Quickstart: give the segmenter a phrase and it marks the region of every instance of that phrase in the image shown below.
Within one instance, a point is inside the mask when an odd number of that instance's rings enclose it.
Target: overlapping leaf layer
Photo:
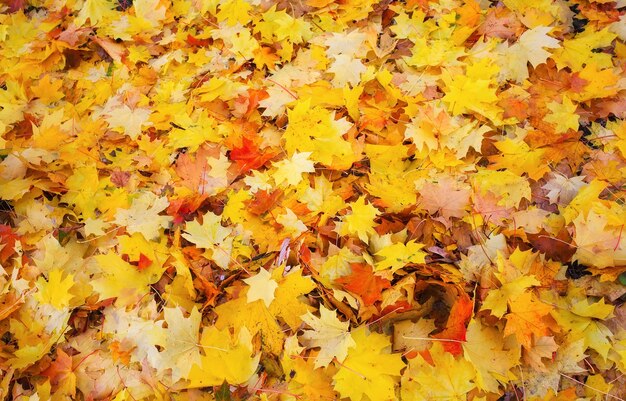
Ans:
[[[3,2],[0,33],[0,399],[25,400],[405,400],[552,400],[625,398],[626,346],[625,316],[626,224],[626,2],[605,0],[336,0],[12,0]]]

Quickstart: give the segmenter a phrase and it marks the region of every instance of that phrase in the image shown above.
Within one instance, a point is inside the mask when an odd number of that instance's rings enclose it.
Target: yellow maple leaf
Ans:
[[[288,113],[289,124],[282,137],[285,141],[285,147],[290,155],[296,151],[303,152],[311,152],[311,158],[315,161],[336,169],[348,168],[357,158],[353,151],[351,143],[343,139],[343,135],[350,129],[351,125],[345,118],[335,119],[335,113],[319,106],[311,106],[310,99],[297,101],[294,107]]]
[[[107,19],[112,19],[115,15],[115,7],[112,0],[85,0],[82,4],[77,1],[76,8],[79,12],[73,23],[80,27],[85,24],[88,19],[91,25],[95,25]]]
[[[10,180],[6,180],[0,177],[0,198],[6,200],[12,200],[16,201],[19,200],[31,189],[32,185],[37,182],[31,178],[15,178]]]
[[[243,280],[249,287],[247,294],[247,302],[251,303],[257,300],[262,300],[267,307],[269,307],[274,299],[274,293],[279,284],[274,280],[269,272],[262,267],[256,275]]]
[[[620,78],[613,68],[599,69],[597,65],[593,63],[589,63],[579,73],[579,77],[587,82],[584,87],[580,92],[570,94],[570,97],[574,100],[581,102],[596,98],[605,98],[613,96],[617,94],[619,90],[619,86],[618,83]]]
[[[127,135],[132,139],[137,139],[141,133],[144,126],[151,126],[152,124],[149,120],[151,114],[151,110],[147,108],[141,108],[139,107],[132,109],[126,105],[122,105],[122,107],[114,108],[105,118],[111,129]]]
[[[195,388],[220,385],[225,381],[233,386],[246,382],[256,371],[261,355],[254,355],[252,343],[252,334],[244,327],[234,336],[227,330],[220,330],[213,326],[203,328],[202,335],[198,346],[203,350],[200,359],[200,363],[192,366],[188,376],[190,382],[187,388]]]
[[[141,192],[133,201],[129,209],[118,209],[115,216],[115,223],[121,226],[126,226],[127,232],[131,234],[140,233],[147,239],[150,240],[158,238],[160,229],[168,227],[173,217],[168,216],[160,216],[159,213],[166,209],[169,205],[168,199],[164,197],[160,197],[150,192]]]
[[[553,102],[548,103],[547,108],[551,111],[545,118],[546,121],[555,125],[555,129],[557,133],[565,133],[571,129],[575,131],[578,130],[579,122],[579,116],[576,112],[577,106],[573,104],[569,97],[563,96],[561,103]]]
[[[370,194],[379,198],[390,211],[397,212],[403,210],[416,202],[416,191],[407,186],[407,182],[411,182],[419,176],[419,172],[415,162],[405,161],[407,150],[405,146],[399,145],[392,146],[367,144],[365,148],[366,154],[370,161],[370,165],[369,182],[366,187]],[[404,179],[397,179],[401,177]]]
[[[165,308],[163,312],[165,320],[168,326],[166,330],[165,341],[163,345],[164,350],[160,355],[163,361],[163,366],[160,368],[171,368],[173,381],[177,381],[181,378],[188,378],[194,366],[202,364],[200,350],[202,346],[199,342],[199,333],[202,316],[195,306],[191,311],[189,317],[184,316],[182,309],[175,307],[173,308]]]
[[[469,65],[465,74],[459,73],[454,73],[450,70],[443,70],[442,79],[445,84],[445,96],[441,99],[448,105],[448,109],[454,116],[468,112],[474,112],[482,114],[489,117],[497,110],[494,105],[498,99],[492,78],[498,71],[498,67],[487,59],[483,59],[483,61]]]
[[[276,170],[272,175],[277,186],[285,183],[292,186],[299,184],[303,179],[302,173],[311,173],[315,172],[314,163],[308,158],[311,156],[311,152],[305,152],[299,153],[297,152],[293,154],[291,158],[282,160],[273,164]]]
[[[188,222],[182,237],[195,244],[199,247],[211,251],[211,257],[217,265],[226,270],[231,262],[231,257],[233,246],[232,228],[223,227],[221,224],[221,218],[213,213],[209,211],[202,216],[202,224],[195,221]]]
[[[498,99],[495,93],[495,89],[491,87],[492,81],[485,79],[476,80],[463,74],[453,75],[449,74],[450,78],[446,80],[445,95],[442,100],[447,104],[451,113],[455,116],[470,111],[479,111],[481,105],[490,105],[495,103]]]
[[[597,319],[606,319],[613,315],[613,307],[610,305],[605,305],[603,301],[591,303],[579,289],[570,288],[567,297],[559,297],[554,300],[558,308],[551,310],[551,315],[564,330],[570,341],[582,341],[584,345],[583,351],[588,348],[593,349],[606,359],[611,348],[611,342],[610,340],[613,336],[612,332],[602,323]]]
[[[166,16],[167,7],[159,0],[133,0],[133,5],[136,17],[148,23],[152,27],[158,26],[160,21],[164,20]]]
[[[294,330],[300,325],[302,321],[301,316],[309,311],[313,309],[305,300],[302,296],[310,292],[317,287],[310,276],[302,276],[302,269],[298,267],[294,267],[285,274],[285,265],[272,270],[272,278],[279,284],[274,294],[274,298],[269,307],[270,313],[281,318]]]
[[[149,291],[149,285],[158,281],[163,273],[164,269],[155,262],[143,270],[124,261],[120,256],[113,252],[102,255],[95,256],[100,270],[95,278],[90,283],[101,296],[101,299],[117,298],[117,303],[123,305],[128,305],[135,302]]]
[[[596,267],[601,269],[610,267],[623,265],[626,261],[626,246],[625,241],[620,240],[623,225],[615,226],[609,225],[609,221],[607,215],[590,210],[586,218],[581,214],[574,219],[576,252],[573,258],[583,264]]]
[[[96,217],[94,212],[97,206],[96,200],[95,196],[98,190],[99,184],[98,172],[94,164],[87,165],[75,168],[72,175],[67,179],[66,184],[68,191],[64,196],[67,202],[75,204],[78,209],[82,213],[84,218],[92,218]]]
[[[500,288],[489,291],[487,296],[482,305],[482,310],[490,310],[492,315],[498,317],[502,317],[507,311],[509,303],[514,303],[521,295],[525,293],[526,289],[534,285],[539,285],[540,283],[537,279],[531,276],[522,276],[509,283],[503,284]]]
[[[370,400],[379,401],[395,399],[395,388],[399,381],[400,373],[404,366],[400,354],[390,354],[391,343],[388,336],[372,332],[365,326],[361,326],[351,332],[356,347],[350,349],[346,358],[333,377],[335,383],[334,387],[342,397],[348,397],[352,401]]]
[[[369,241],[369,236],[375,233],[374,228],[375,223],[373,219],[381,213],[371,204],[365,204],[365,197],[360,197],[354,202],[350,204],[352,212],[344,217],[339,232],[340,235],[349,235],[356,234],[361,241],[368,243]]]
[[[251,4],[243,0],[228,0],[220,3],[219,10],[216,15],[219,22],[226,21],[228,25],[232,26],[238,23],[245,26],[251,19],[249,13],[253,8]]]
[[[308,228],[298,217],[291,209],[285,207],[285,213],[280,215],[276,216],[276,222],[282,226],[283,226],[283,235],[295,237],[299,237],[303,233],[307,232]]]
[[[291,363],[291,372],[295,373],[288,384],[289,392],[300,396],[304,399],[314,401],[325,401],[337,399],[337,395],[331,383],[331,378],[336,369],[332,365],[324,369],[317,368],[309,361],[297,358]]]
[[[554,307],[541,301],[531,292],[524,292],[513,302],[509,305],[510,311],[505,317],[507,321],[504,331],[505,336],[514,334],[518,342],[526,348],[532,348],[532,337],[539,338],[549,334],[549,330],[544,318],[550,314]]]
[[[436,327],[433,319],[420,318],[417,322],[413,322],[410,320],[404,320],[394,324],[393,329],[393,350],[396,351],[403,350],[407,353],[415,351],[422,351],[428,348],[430,344],[429,337],[430,333],[436,330]]]
[[[304,322],[313,329],[311,330],[305,330],[301,337],[302,344],[310,348],[315,348],[319,347],[320,351],[315,358],[315,368],[328,366],[335,357],[339,362],[343,362],[347,356],[350,348],[357,346],[349,331],[349,322],[341,322],[336,316],[336,312],[327,309],[322,305],[319,306],[320,316],[319,318],[309,312],[301,317]]]
[[[67,274],[63,279],[63,271],[60,269],[53,269],[48,274],[48,278],[47,282],[42,276],[37,280],[36,284],[39,291],[35,295],[35,297],[39,302],[49,304],[58,309],[62,309],[68,307],[74,295],[70,293],[70,289],[74,285],[73,274]]]
[[[537,181],[543,177],[551,169],[546,165],[545,156],[545,149],[531,149],[527,143],[521,140],[514,140],[507,138],[504,141],[498,142],[495,145],[502,154],[490,157],[494,163],[491,167],[495,170],[504,168],[512,172],[521,176],[525,173],[532,179]]]
[[[529,73],[527,63],[530,63],[534,68],[545,62],[551,54],[546,48],[550,49],[559,48],[559,40],[547,35],[553,28],[544,26],[538,26],[524,32],[520,37],[517,42],[502,51],[502,55],[499,61],[501,69],[500,76],[509,79],[513,79],[518,82],[522,82],[529,77]]]
[[[401,243],[395,243],[385,247],[374,255],[384,258],[375,264],[375,270],[380,271],[390,269],[392,273],[400,269],[410,263],[424,263],[427,254],[420,250],[425,246],[412,240],[405,244]]]
[[[261,299],[251,303],[247,302],[245,291],[239,298],[229,301],[216,307],[215,310],[218,316],[215,326],[221,330],[230,327],[237,332],[243,328],[247,328],[253,336],[259,334],[261,335],[262,349],[275,355],[279,355],[282,351],[284,336],[283,331],[276,321],[275,316],[271,314]]]
[[[583,186],[578,191],[574,198],[571,200],[567,206],[561,209],[561,214],[567,223],[571,223],[576,217],[582,214],[582,218],[586,218],[593,205],[599,201],[600,194],[607,188],[608,184],[598,179],[594,179],[587,185]]]
[[[502,333],[495,327],[484,326],[479,320],[472,319],[467,328],[466,341],[463,345],[464,354],[465,358],[473,364],[476,370],[476,384],[482,390],[498,394],[500,383],[504,384],[515,378],[509,370],[519,364],[521,350],[517,347],[508,348],[505,343]]]
[[[518,176],[512,172],[507,170],[502,171],[484,170],[480,170],[470,178],[474,186],[477,186],[482,194],[490,192],[500,198],[498,204],[508,208],[517,207],[523,198],[531,200],[531,189],[527,179]]]
[[[616,34],[609,31],[608,27],[601,30],[587,29],[582,33],[571,39],[564,40],[562,44],[562,48],[555,51],[552,57],[556,62],[558,68],[570,67],[574,71],[580,71],[584,65],[593,64],[597,65],[600,69],[611,68],[613,67],[611,55],[603,52],[593,51],[596,49],[610,46],[612,41],[616,38]]]
[[[405,372],[402,378],[401,394],[402,400],[411,401],[425,401],[437,399],[443,399],[453,401],[467,400],[467,394],[477,387],[475,383],[476,371],[472,363],[463,358],[456,359],[453,355],[443,350],[443,346],[436,341],[429,350],[432,360],[432,364],[428,362],[420,355],[409,361],[409,367]]]
[[[490,290],[482,304],[482,310],[490,310],[492,315],[500,318],[507,312],[509,304],[513,303],[532,286],[541,284],[534,276],[524,274],[519,268],[506,261],[502,253],[498,252],[497,262],[498,272],[495,273],[496,278],[500,281],[501,285],[499,288]],[[521,255],[516,249],[517,255]]]
[[[333,191],[333,185],[324,175],[314,177],[314,187],[307,187],[300,199],[300,200],[306,204],[308,209],[313,213],[322,215],[317,225],[324,225],[330,217],[334,216],[339,211],[345,207],[345,202],[340,196]]]

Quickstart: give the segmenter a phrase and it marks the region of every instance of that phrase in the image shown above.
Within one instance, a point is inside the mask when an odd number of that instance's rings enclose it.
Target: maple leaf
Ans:
[[[453,217],[463,217],[469,204],[471,194],[470,190],[449,177],[444,177],[436,182],[426,182],[418,189],[420,194],[420,201],[419,205],[424,208],[431,214],[438,213],[446,219]]]
[[[550,169],[544,164],[545,155],[545,151],[541,149],[532,149],[525,142],[520,140],[514,141],[508,138],[503,141],[494,144],[502,154],[489,158],[493,162],[492,169],[505,169],[519,175],[526,173],[532,180],[540,180]]]
[[[302,276],[303,270],[298,267],[293,267],[285,274],[285,265],[275,269],[272,273],[272,277],[278,284],[274,294],[274,299],[269,306],[270,313],[281,318],[293,329],[297,328],[301,323],[301,316],[313,309],[309,304],[300,299],[303,295],[308,293],[315,288],[315,283],[310,276]]]
[[[297,102],[293,109],[288,110],[289,125],[283,136],[285,140],[285,147],[291,155],[297,151],[306,153],[310,152],[312,160],[337,169],[348,168],[357,159],[353,152],[351,144],[342,137],[349,129],[351,124],[343,118],[336,120],[333,113],[317,105],[312,107],[310,99],[305,99]]]
[[[102,331],[122,344],[133,344],[134,348],[130,351],[129,360],[139,362],[147,361],[151,366],[157,369],[165,369],[164,363],[169,362],[163,359],[163,355],[159,351],[166,343],[167,329],[163,328],[163,321],[154,321],[152,316],[141,316],[142,312],[140,308],[133,309],[128,311],[110,306],[105,308],[103,312],[105,319]]]
[[[19,242],[19,237],[11,228],[11,227],[0,223],[0,262],[5,263],[9,258],[15,254],[15,245],[18,240]]]
[[[308,400],[317,401],[322,401],[332,399],[336,399],[337,395],[333,388],[331,383],[332,367],[325,369],[316,368],[311,364],[301,359],[297,358],[291,367],[291,372],[295,373],[293,377],[289,382],[288,387],[289,392],[299,395]]]
[[[577,108],[567,96],[563,96],[561,103],[553,102],[549,103],[547,106],[551,113],[546,116],[545,120],[555,125],[556,133],[564,133],[571,129],[573,130],[577,130],[579,125],[579,116],[575,112]]]
[[[185,231],[181,236],[197,246],[211,251],[211,256],[217,265],[224,269],[229,267],[233,243],[232,233],[232,229],[222,226],[220,217],[209,211],[202,216],[202,225],[195,220],[187,223]]]
[[[182,378],[188,378],[193,367],[202,364],[200,352],[202,346],[199,341],[201,319],[202,317],[198,310],[194,307],[191,311],[189,317],[185,317],[181,308],[164,308],[164,319],[168,326],[166,330],[165,341],[163,345],[164,350],[161,355],[164,367],[172,369],[172,377],[175,382]]]
[[[284,232],[286,235],[290,235],[294,237],[297,237],[308,230],[306,225],[299,219],[291,209],[285,208],[285,214],[282,214],[276,217],[276,222],[283,226]]]
[[[247,300],[249,304],[257,300],[262,300],[268,308],[274,299],[274,293],[279,284],[274,280],[269,272],[261,268],[258,274],[247,279],[242,280],[251,287],[247,292]]]
[[[514,303],[521,295],[525,293],[527,288],[535,285],[539,285],[540,283],[535,277],[529,276],[522,276],[512,281],[504,283],[501,287],[495,290],[490,290],[482,305],[482,309],[488,309],[493,316],[501,317],[508,311],[508,305]]]
[[[314,213],[323,213],[318,224],[323,226],[329,218],[345,207],[345,204],[342,198],[333,191],[333,186],[331,182],[323,176],[318,176],[313,179],[315,184],[314,188],[309,187],[305,189],[305,193],[301,196],[301,200],[306,203],[308,209]]]
[[[389,337],[384,335],[369,331],[365,326],[361,326],[351,332],[355,343],[355,347],[350,349],[347,356],[333,377],[335,383],[334,387],[342,397],[348,397],[353,401],[360,401],[364,399],[383,400],[395,398],[395,387],[399,381],[400,373],[405,366],[399,354],[391,354]]]
[[[326,366],[335,358],[341,363],[345,360],[351,347],[355,347],[356,343],[352,335],[348,330],[349,326],[349,322],[341,322],[336,316],[336,312],[326,309],[323,305],[319,307],[320,317],[318,318],[309,312],[301,317],[304,322],[312,328],[312,330],[305,330],[301,338],[302,343],[309,348],[314,348],[319,347],[320,351],[315,360],[315,368]]]
[[[554,174],[553,176],[542,188],[548,191],[547,196],[551,203],[556,203],[566,205],[574,198],[581,188],[587,184],[584,182],[585,176],[576,176],[568,178],[568,177],[558,174]]]
[[[373,269],[368,265],[361,263],[352,263],[350,266],[352,271],[349,275],[341,277],[335,281],[344,286],[345,289],[361,297],[365,306],[373,305],[377,301],[381,299],[381,291],[391,287],[391,283],[387,280],[375,275]]]
[[[342,276],[348,275],[351,271],[350,264],[356,262],[363,262],[363,258],[351,252],[350,249],[333,247],[329,248],[328,258],[323,263],[319,272],[321,281],[326,285],[330,286],[337,279]]]
[[[127,135],[132,139],[136,139],[142,131],[142,127],[153,125],[148,121],[151,113],[150,109],[142,108],[138,108],[132,109],[126,105],[121,106],[123,107],[113,109],[108,117],[105,118],[111,128]]]
[[[542,359],[545,358],[552,360],[554,354],[558,349],[559,347],[552,336],[545,336],[535,340],[532,349],[527,349],[524,355],[525,360],[527,360],[532,367],[540,371],[546,371],[546,367]]]
[[[140,272],[137,267],[128,263],[115,253],[110,252],[103,255],[99,255],[95,257],[100,270],[95,278],[90,283],[97,292],[101,295],[101,299],[116,298],[119,304],[126,305],[132,303],[149,291],[149,285],[157,282],[163,273],[164,269],[157,264],[152,264],[152,266]]]
[[[134,0],[133,3],[135,14],[139,19],[146,21],[151,25],[155,27],[158,26],[159,22],[166,18],[166,14],[167,8],[158,0]]]
[[[591,303],[586,299],[577,300],[576,290],[569,294],[570,299],[559,298],[556,301],[559,308],[550,310],[551,315],[566,331],[571,341],[575,341],[582,340],[583,349],[591,348],[604,358],[607,358],[611,345],[609,339],[611,336],[611,332],[605,325],[598,321],[606,319],[613,314],[614,307],[611,305],[606,305],[603,300],[597,302]]]
[[[122,226],[126,226],[126,230],[131,234],[140,233],[147,239],[151,240],[159,237],[159,230],[162,228],[167,228],[172,218],[168,216],[160,216],[159,213],[166,209],[169,205],[168,198],[160,197],[150,192],[144,192],[134,199],[129,209],[118,209],[115,215],[115,223]]]
[[[510,303],[510,311],[505,317],[507,321],[504,331],[504,336],[514,334],[520,344],[527,348],[531,348],[532,341],[532,337],[540,338],[549,334],[548,326],[544,321],[544,317],[548,316],[553,309],[551,305],[546,304],[537,299],[531,292],[526,292],[517,297],[516,302]]]
[[[382,271],[388,269],[393,273],[410,263],[424,263],[427,254],[421,250],[424,246],[424,244],[416,243],[414,239],[405,244],[399,243],[392,244],[383,248],[375,254],[376,256],[383,257],[383,259],[375,264],[375,271]]]
[[[447,84],[447,89],[446,94],[443,99],[449,106],[450,110],[453,115],[458,115],[471,110],[475,110],[480,104],[492,104],[496,102],[497,98],[495,91],[491,86],[491,81],[485,79],[479,80],[475,80],[465,75],[458,75],[451,79]]]
[[[69,191],[65,196],[66,201],[75,205],[82,213],[83,217],[88,218],[94,218],[97,205],[95,199],[95,195],[97,194],[99,185],[98,171],[93,163],[88,165],[77,167],[66,181],[66,185]]]
[[[527,63],[530,63],[534,68],[545,62],[552,54],[544,49],[555,49],[560,47],[558,40],[548,35],[552,29],[551,27],[541,26],[537,26],[524,32],[519,38],[517,42],[503,51],[500,63],[501,73],[504,77],[513,79],[518,82],[522,82],[529,77]]]
[[[436,342],[430,349],[429,353],[432,359],[432,363],[427,362],[421,355],[409,361],[409,366],[402,378],[401,394],[403,400],[416,401],[423,401],[440,398],[452,400],[459,400],[466,399],[466,395],[476,387],[475,381],[476,371],[472,364],[464,359],[456,359],[449,353],[443,351],[443,347]]]
[[[433,319],[419,319],[416,323],[409,320],[405,320],[394,324],[393,339],[393,350],[396,351],[405,350],[407,354],[426,350],[429,345],[429,334],[436,330],[436,327]]]
[[[449,71],[445,70],[442,78],[446,85],[445,95],[442,99],[447,105],[451,113],[455,116],[470,111],[476,112],[488,116],[497,111],[494,105],[497,100],[495,88],[493,88],[491,77],[492,73],[497,71],[497,67],[490,66],[487,59],[482,62],[469,66],[466,74],[453,74]]]
[[[275,152],[268,149],[261,150],[257,141],[254,138],[244,137],[241,140],[241,146],[235,147],[231,149],[229,156],[230,159],[235,161],[239,167],[241,173],[245,173],[251,170],[255,170],[264,165],[264,164],[275,156]]]
[[[334,74],[333,83],[336,87],[345,87],[347,83],[353,86],[357,85],[360,81],[361,74],[363,74],[367,69],[361,62],[359,59],[353,59],[351,56],[343,54],[334,55],[334,61],[328,71]]]
[[[40,302],[49,304],[58,309],[66,308],[70,305],[70,301],[75,296],[68,291],[74,286],[73,274],[67,275],[64,279],[62,270],[58,269],[53,269],[48,274],[48,279],[46,282],[41,276],[37,281],[38,292],[35,296]]]
[[[109,0],[86,0],[81,8],[74,22],[78,26],[82,26],[88,19],[93,26],[105,19],[109,18],[113,15],[114,9],[113,2]]]
[[[367,144],[365,149],[367,157],[370,159],[370,166],[369,183],[366,187],[370,194],[380,198],[384,206],[395,212],[400,212],[416,202],[416,191],[408,190],[404,180],[397,180],[398,175],[404,177],[406,181],[410,181],[416,177],[414,166],[411,163],[404,160],[407,154],[407,149],[400,145],[393,146],[377,145],[371,145]]]
[[[188,388],[216,386],[226,382],[232,385],[245,383],[256,371],[261,355],[253,355],[252,336],[244,326],[235,337],[227,330],[219,330],[214,327],[207,327],[203,329],[199,345],[203,353],[200,357],[200,363],[192,366],[188,376],[190,382]]]
[[[510,350],[506,345],[501,332],[497,328],[481,325],[483,324],[473,318],[468,325],[467,332],[466,341],[463,345],[464,356],[472,363],[476,369],[476,384],[481,390],[497,393],[500,383],[506,383],[515,377],[509,371],[519,363],[520,355],[520,350],[512,346]]]
[[[221,330],[231,327],[237,332],[245,327],[253,336],[260,333],[263,349],[276,355],[280,354],[283,346],[284,336],[282,329],[276,321],[275,316],[270,313],[268,309],[262,301],[258,300],[252,303],[248,303],[245,294],[244,295],[217,306],[215,310],[218,316],[215,326]]]
[[[590,64],[594,63],[602,68],[607,68],[611,67],[610,55],[600,52],[594,52],[595,49],[608,47],[615,38],[617,36],[606,28],[601,30],[586,29],[583,33],[573,38],[564,40],[562,44],[562,48],[555,52],[553,56],[559,68],[566,66],[570,67],[575,71],[580,71],[585,64]]]
[[[442,345],[444,350],[454,355],[459,355],[462,351],[461,344],[466,341],[467,323],[471,318],[473,311],[473,304],[470,298],[462,292],[461,295],[455,303],[453,304],[445,326],[446,328],[432,337],[444,340]]]
[[[369,236],[375,232],[373,227],[375,223],[373,219],[381,213],[373,205],[365,203],[365,197],[360,197],[354,202],[350,204],[351,209],[351,213],[344,217],[342,223],[339,233],[343,235],[357,234],[358,238],[365,243],[369,243]]]
[[[577,246],[574,258],[581,263],[602,268],[623,264],[626,259],[626,246],[623,241],[619,240],[622,229],[622,225],[610,227],[608,217],[591,210],[585,219],[582,214],[574,218],[574,226],[576,230],[575,239]]]
[[[479,187],[481,195],[488,191],[499,197],[498,204],[508,208],[518,206],[522,199],[531,199],[531,190],[527,180],[514,174],[513,172],[507,170],[501,171],[497,171],[481,170],[472,176],[473,184]]]
[[[50,379],[50,384],[56,387],[57,391],[70,396],[74,396],[76,392],[76,375],[74,374],[72,357],[70,356],[60,347],[56,349],[56,358],[52,364],[47,369],[42,372],[42,374]]]
[[[301,174],[315,172],[314,163],[308,159],[312,152],[304,152],[302,153],[294,153],[290,160],[283,160],[274,164],[276,171],[272,176],[276,184],[279,185],[285,182],[289,185],[297,185],[303,178]]]

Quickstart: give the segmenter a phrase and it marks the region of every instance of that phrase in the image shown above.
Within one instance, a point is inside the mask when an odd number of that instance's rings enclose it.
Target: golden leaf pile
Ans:
[[[0,400],[282,400],[418,401],[427,400],[618,400],[626,398],[626,205],[626,2],[622,0],[301,0],[13,0],[2,2],[0,21]]]

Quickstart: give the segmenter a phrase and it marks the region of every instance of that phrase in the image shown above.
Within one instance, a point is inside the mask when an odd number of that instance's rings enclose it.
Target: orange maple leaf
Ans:
[[[434,338],[438,338],[444,340],[453,340],[451,341],[443,341],[444,350],[454,355],[459,355],[463,352],[462,343],[466,341],[467,324],[473,312],[473,303],[469,296],[465,293],[461,292],[460,297],[452,307],[444,330],[437,334],[432,336]]]
[[[381,293],[383,289],[390,288],[391,286],[390,282],[387,280],[375,275],[371,266],[363,263],[351,263],[352,272],[350,275],[344,276],[336,280],[336,281],[344,286],[344,288],[353,293],[360,296],[366,306],[372,305],[377,301],[381,299]]]

